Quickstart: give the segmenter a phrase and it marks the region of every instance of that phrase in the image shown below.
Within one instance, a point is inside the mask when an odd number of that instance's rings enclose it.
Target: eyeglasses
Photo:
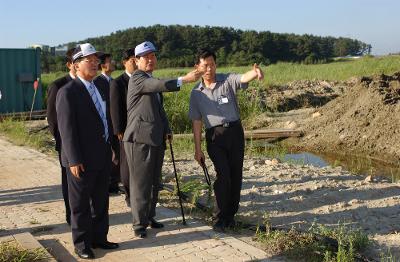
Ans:
[[[96,58],[85,58],[80,61],[82,61],[88,63],[95,64],[99,64],[100,62],[100,60]]]

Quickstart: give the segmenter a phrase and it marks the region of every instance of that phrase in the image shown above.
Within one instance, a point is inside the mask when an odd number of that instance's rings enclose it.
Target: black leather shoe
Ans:
[[[137,237],[141,238],[145,238],[147,235],[146,229],[144,228],[138,228],[140,229],[135,229],[134,231],[134,235]]]
[[[225,228],[234,229],[236,227],[236,223],[234,219],[227,219],[229,220],[225,220],[224,225]]]
[[[125,200],[127,207],[131,207],[130,200],[131,199],[127,198]]]
[[[92,246],[95,250],[97,248],[104,249],[115,249],[119,247],[119,244],[118,243],[108,242],[110,241],[106,241],[102,243],[93,243]]]
[[[150,227],[153,228],[163,228],[164,226],[162,223],[158,222],[154,219],[151,219],[150,222]]]
[[[94,259],[95,257],[93,251],[89,248],[82,249],[82,250],[75,248],[75,250],[74,250],[76,254],[77,254],[79,258],[86,259]]]
[[[109,188],[109,194],[114,195],[118,195],[122,194],[123,191],[118,188],[120,187],[112,187],[114,188]]]
[[[218,220],[213,226],[213,230],[217,232],[221,233],[225,232],[225,224],[223,220]]]

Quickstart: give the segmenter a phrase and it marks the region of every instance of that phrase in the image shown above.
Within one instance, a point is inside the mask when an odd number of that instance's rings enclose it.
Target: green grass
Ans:
[[[386,56],[377,58],[371,57],[366,57],[356,60],[348,60],[340,61],[324,64],[309,65],[294,63],[278,63],[266,67],[262,66],[265,73],[265,79],[261,82],[255,81],[251,82],[248,90],[243,92],[238,92],[238,99],[242,120],[254,119],[259,115],[267,110],[260,102],[259,91],[277,85],[282,85],[295,80],[314,79],[337,81],[340,80],[346,80],[354,76],[366,76],[376,74],[392,74],[400,69],[400,56]],[[175,133],[183,133],[191,131],[191,124],[188,118],[189,98],[194,84],[185,84],[180,92],[170,93],[165,94],[165,108],[172,128]],[[154,72],[154,77],[165,78],[173,78],[184,75],[192,69],[190,68],[175,68],[173,69],[159,69]],[[56,72],[58,73],[42,74],[42,85],[45,90],[49,83],[55,80],[56,78],[66,74],[65,72]],[[251,69],[250,65],[246,67],[222,67],[217,69],[218,72],[225,73],[229,72],[236,73],[243,73]],[[116,77],[122,73],[122,71],[115,71],[111,76]],[[45,96],[46,91],[42,92]]]
[[[255,236],[255,240],[264,244],[265,248],[269,251],[275,254],[282,254],[296,261],[300,261],[349,262],[356,261],[357,255],[367,247],[370,243],[368,236],[359,229],[352,228],[340,222],[336,227],[328,227],[319,224],[315,224],[306,232],[300,232],[292,228],[290,231],[270,230],[271,225],[269,215],[264,217],[265,231],[258,229]],[[332,241],[326,241],[330,239],[336,240],[338,245],[336,249],[333,245]]]
[[[9,261],[21,262],[45,261],[49,258],[47,253],[45,249],[43,248],[39,248],[31,250],[27,250],[22,248],[14,241],[10,242],[2,242],[0,245],[0,262],[11,262]]]
[[[29,122],[22,121],[16,120],[12,118],[7,118],[0,122],[0,132],[8,137],[12,141],[17,145],[24,146],[29,146],[42,152],[53,153],[55,152],[53,143],[52,142],[52,137],[49,131],[46,129],[39,131],[34,131],[37,130],[29,127]]]
[[[400,261],[398,258],[397,258],[392,254],[390,249],[389,248],[386,252],[382,252],[380,255],[380,262],[396,262]]]

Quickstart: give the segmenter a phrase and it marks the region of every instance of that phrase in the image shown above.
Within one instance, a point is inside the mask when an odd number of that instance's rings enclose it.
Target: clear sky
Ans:
[[[52,46],[74,41],[80,41],[89,37],[104,36],[116,31],[134,27],[158,24],[167,25],[177,24],[184,25],[195,25],[226,26],[244,30],[268,31],[282,33],[310,34],[324,36],[340,36],[354,38],[372,45],[372,53],[381,55],[400,51],[400,0],[199,0],[195,1],[187,0],[107,0],[99,0],[95,1],[87,0],[0,0],[0,48],[24,48],[32,44],[46,44]]]

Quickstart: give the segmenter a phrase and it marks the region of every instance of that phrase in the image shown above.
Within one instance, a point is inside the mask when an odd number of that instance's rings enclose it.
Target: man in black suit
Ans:
[[[73,56],[73,61],[78,77],[66,85],[57,93],[56,105],[58,124],[62,145],[62,151],[61,155],[62,165],[67,169],[67,175],[69,199],[71,210],[71,224],[72,236],[76,254],[81,258],[88,259],[94,258],[94,254],[91,248],[113,249],[118,247],[117,243],[108,242],[107,237],[109,225],[108,220],[108,195],[109,175],[111,171],[111,152],[108,123],[106,115],[106,104],[93,82],[96,75],[99,61],[97,57],[98,53],[91,44],[87,43],[76,46]]]
[[[130,179],[130,200],[133,219],[133,229],[136,236],[143,238],[147,236],[146,229],[149,224],[153,228],[162,228],[164,225],[155,220],[155,209],[158,197],[165,146],[165,139],[172,139],[172,135],[163,106],[163,98],[161,92],[166,92],[179,91],[183,83],[196,81],[202,75],[197,70],[193,70],[183,77],[177,79],[161,80],[152,77],[152,73],[156,66],[157,62],[155,54],[156,49],[151,42],[146,41],[135,47],[135,59],[138,69],[134,72],[129,81],[127,99],[127,107],[128,117],[127,126],[124,135],[123,140],[129,167]]]
[[[122,59],[122,63],[126,71],[110,82],[110,110],[114,135],[118,138],[119,144],[119,155],[120,175],[121,181],[123,185],[125,193],[125,201],[130,208],[129,180],[129,170],[125,152],[124,149],[124,144],[122,140],[126,128],[127,118],[127,107],[126,103],[127,99],[127,93],[129,80],[134,71],[137,69],[135,62],[134,48],[132,48],[124,51]]]
[[[107,109],[107,117],[109,116],[110,110],[110,84],[112,80],[111,74],[115,69],[115,63],[112,59],[111,54],[103,53],[98,56],[100,61],[99,68],[102,73],[93,80],[93,81],[102,96],[103,100],[106,101]],[[120,193],[119,186],[118,184],[120,180],[119,165],[119,145],[117,137],[111,134],[110,133],[110,138],[112,150],[112,170],[110,176],[109,193],[118,194]],[[110,126],[110,130],[113,130],[111,121],[111,117],[109,120]]]
[[[49,126],[50,131],[53,136],[55,140],[55,148],[58,153],[61,170],[62,178],[61,182],[62,188],[62,193],[64,201],[66,213],[66,221],[70,226],[70,221],[71,213],[69,204],[68,191],[68,186],[67,181],[66,170],[61,163],[61,140],[58,128],[57,122],[56,101],[56,97],[59,90],[61,88],[76,77],[76,73],[72,61],[72,55],[75,48],[72,48],[67,51],[66,56],[66,65],[69,70],[69,74],[58,79],[57,79],[48,86],[47,93],[47,119]]]

